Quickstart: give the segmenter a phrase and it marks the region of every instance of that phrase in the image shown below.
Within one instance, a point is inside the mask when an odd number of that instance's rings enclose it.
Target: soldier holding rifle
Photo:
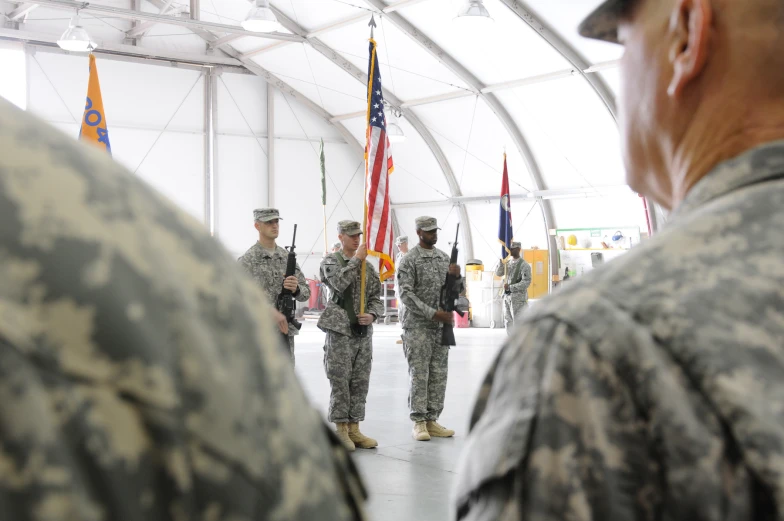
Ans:
[[[454,321],[452,312],[445,311],[441,296],[447,275],[451,275],[453,286],[448,293],[459,294],[465,285],[457,264],[450,264],[450,256],[435,247],[438,237],[437,219],[424,216],[415,220],[419,244],[408,252],[397,267],[400,296],[407,310],[403,318],[403,349],[408,362],[410,382],[409,397],[410,419],[414,422],[413,437],[418,441],[427,441],[434,437],[451,437],[455,432],[440,425],[437,421],[443,409],[447,382],[449,345],[444,345],[442,336],[445,326],[452,327]]]
[[[244,269],[263,290],[272,304],[276,303],[282,289],[289,290],[297,301],[307,301],[310,297],[310,289],[298,265],[293,276],[285,277],[287,264],[288,252],[283,247],[277,246],[276,241],[279,234],[279,211],[274,208],[261,208],[253,211],[255,221],[254,226],[259,234],[259,240],[251,247],[238,260]],[[294,363],[294,336],[299,333],[296,327],[290,327],[287,318],[282,313],[276,312],[276,319],[279,329],[287,337],[292,363]]]

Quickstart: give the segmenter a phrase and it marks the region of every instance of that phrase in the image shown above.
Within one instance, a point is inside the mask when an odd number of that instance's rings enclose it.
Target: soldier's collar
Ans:
[[[435,247],[429,250],[418,245],[418,247],[420,250],[423,256],[430,257],[435,255],[436,249]]]
[[[670,222],[719,197],[748,186],[771,180],[784,178],[784,141],[775,141],[752,149],[734,158],[721,163],[705,176],[692,188],[679,206],[672,214]]]

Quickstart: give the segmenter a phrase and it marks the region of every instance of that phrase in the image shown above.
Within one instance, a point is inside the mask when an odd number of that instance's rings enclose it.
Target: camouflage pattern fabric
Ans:
[[[456,506],[459,520],[670,520],[677,521],[726,520],[735,521],[780,519],[784,508],[784,351],[784,232],[784,141],[756,148],[721,164],[696,184],[670,218],[666,229],[630,252],[583,277],[528,311],[492,367],[480,392],[459,471]]]
[[[331,390],[328,417],[329,421],[335,423],[358,422],[364,421],[366,400],[369,388],[373,349],[371,335],[363,338],[346,336],[332,331],[327,331],[325,346],[324,365],[327,377],[330,382]]]
[[[351,285],[353,289],[354,310],[356,315],[360,313],[361,275],[361,261],[355,257],[348,259],[346,267],[341,267],[335,253],[330,253],[323,260],[320,267],[320,277],[322,281],[330,289],[330,293],[341,295]],[[350,322],[346,311],[331,299],[318,322],[318,327],[323,331],[333,331],[347,336],[351,336]],[[384,307],[380,297],[381,285],[377,269],[370,262],[366,262],[366,312],[378,317],[384,315]],[[368,328],[368,336],[372,335],[373,329],[372,323]]]
[[[504,294],[505,327],[508,334],[510,333],[515,322],[515,319],[520,317],[527,306],[528,296],[528,289],[532,280],[532,273],[530,264],[521,256],[519,259],[510,259],[507,264],[507,269],[509,276],[509,283],[511,294]],[[502,263],[496,270],[496,276],[504,276],[505,269]]]
[[[425,328],[430,329],[441,329],[441,324],[433,320],[433,316],[438,309],[441,289],[445,282],[450,260],[449,255],[437,248],[428,250],[418,245],[409,250],[397,267],[397,279],[401,299],[406,307],[406,311],[403,323],[403,329]],[[457,292],[461,293],[464,288],[464,277],[456,280]]]
[[[372,324],[368,326],[368,336],[364,338],[352,336],[348,314],[341,306],[331,300],[318,322],[318,327],[327,333],[324,361],[325,370],[331,386],[330,404],[328,413],[329,421],[336,423],[364,421],[365,404],[368,391],[372,357]],[[359,316],[361,285],[361,261],[356,257],[346,260],[346,266],[342,268],[335,254],[331,252],[322,262],[320,269],[321,278],[331,291],[341,295],[347,288],[352,287],[355,314]],[[385,312],[380,298],[381,286],[378,272],[371,262],[366,262],[366,312],[379,317]]]
[[[410,412],[410,419],[415,422],[430,420],[437,421],[443,409],[447,383],[449,346],[441,345],[441,329],[405,329],[403,336],[403,346],[409,369],[409,394],[408,401]]]
[[[97,149],[83,145],[0,99],[0,426],[0,518],[18,521],[285,520],[363,520],[363,488],[344,450],[311,409],[286,357],[280,353],[264,297],[202,226]]]
[[[398,320],[401,325],[402,326],[405,309],[405,305],[400,296],[400,285],[398,279],[399,267],[401,263],[403,258],[407,254],[400,252],[396,255],[395,266],[395,285],[397,302],[398,314]]]
[[[449,347],[441,345],[442,324],[431,319],[438,309],[441,289],[445,282],[450,259],[447,254],[436,248],[429,250],[417,245],[404,256],[397,268],[400,297],[407,308],[403,320],[403,348],[409,367],[409,407],[411,421],[437,420],[443,409],[448,369],[448,355]],[[464,288],[464,277],[455,281],[459,292]]]
[[[265,249],[258,241],[237,260],[245,271],[259,286],[267,297],[269,302],[274,305],[282,289],[283,281],[285,277],[288,253],[284,247],[276,246],[274,252]],[[310,288],[297,263],[295,272],[299,285],[299,292],[295,296],[296,300],[302,302],[308,301],[310,297]],[[292,364],[295,359],[295,346],[294,337],[300,333],[295,327],[289,327],[288,342]]]

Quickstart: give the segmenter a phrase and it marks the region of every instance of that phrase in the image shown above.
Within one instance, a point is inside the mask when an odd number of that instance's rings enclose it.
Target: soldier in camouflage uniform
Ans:
[[[611,0],[580,26],[583,35],[624,42],[620,127],[629,184],[671,211],[666,228],[630,252],[580,278],[529,311],[492,366],[479,397],[459,469],[456,507],[458,520],[616,521],[639,520],[702,521],[778,521],[784,517],[784,208],[784,55],[780,52],[784,29],[782,0],[708,1],[650,0]]]
[[[397,267],[400,296],[406,307],[403,323],[403,349],[408,362],[410,379],[409,396],[410,419],[414,422],[413,437],[419,441],[428,441],[431,437],[452,437],[455,431],[441,426],[437,421],[443,409],[447,383],[449,346],[441,345],[443,324],[454,324],[453,314],[440,309],[440,294],[448,272],[457,276],[458,293],[465,287],[458,265],[450,265],[450,256],[435,247],[438,237],[436,218],[423,216],[415,220],[417,233],[420,240],[419,244],[408,252]]]
[[[16,521],[87,521],[218,520],[248,521],[280,519],[321,521],[362,519],[362,488],[344,449],[310,407],[287,358],[280,352],[265,298],[202,226],[98,149],[83,145],[0,99],[0,426],[0,518]]]
[[[402,326],[405,306],[400,296],[400,288],[399,283],[397,280],[397,266],[399,266],[403,258],[408,251],[408,236],[399,236],[396,240],[396,245],[398,249],[398,253],[395,260],[396,272],[395,276],[398,313],[398,323]],[[402,335],[400,339],[395,343],[402,344]]]
[[[377,441],[360,433],[359,424],[365,417],[365,407],[372,362],[372,343],[373,323],[385,310],[380,298],[381,288],[378,272],[370,263],[366,263],[365,314],[360,313],[361,279],[361,267],[367,256],[367,248],[365,244],[360,245],[361,225],[354,221],[341,221],[338,225],[338,231],[342,246],[342,251],[329,254],[322,262],[320,270],[321,279],[328,286],[333,297],[318,322],[318,327],[326,332],[324,364],[331,387],[328,420],[336,424],[337,435],[348,449],[377,447]],[[355,330],[359,326],[366,326],[366,336],[359,336]]]
[[[505,265],[501,264],[496,271],[496,276],[501,276],[508,275],[508,280],[505,284],[504,288],[505,292],[504,297],[505,325],[507,334],[510,334],[515,322],[521,315],[528,304],[528,289],[531,283],[531,266],[521,256],[521,242],[512,242],[510,250],[512,258]]]
[[[271,303],[275,303],[279,294],[284,287],[293,292],[296,300],[302,302],[308,301],[310,297],[310,288],[298,265],[296,267],[295,276],[285,277],[288,253],[283,247],[277,246],[276,240],[279,235],[279,211],[274,208],[261,208],[253,211],[254,225],[259,234],[259,240],[244,253],[238,260],[242,267],[262,289]],[[287,324],[284,316],[278,313],[276,319],[280,331],[287,336],[292,365],[295,361],[294,351],[295,347],[294,336],[300,334],[296,328]]]

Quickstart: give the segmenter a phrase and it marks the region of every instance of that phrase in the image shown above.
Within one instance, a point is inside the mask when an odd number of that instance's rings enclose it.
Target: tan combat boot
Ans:
[[[336,423],[336,430],[337,436],[349,452],[355,451],[355,445],[349,436],[348,427],[348,423]]]
[[[426,421],[421,421],[415,423],[413,431],[413,436],[415,440],[420,441],[430,441],[431,437],[427,430]]]
[[[426,427],[428,432],[430,436],[435,437],[450,437],[454,436],[455,432],[454,430],[448,429],[442,426],[435,421],[426,421]]]
[[[355,447],[363,449],[370,449],[378,446],[378,442],[375,440],[366,436],[360,432],[358,423],[348,423],[348,436],[355,446]]]

